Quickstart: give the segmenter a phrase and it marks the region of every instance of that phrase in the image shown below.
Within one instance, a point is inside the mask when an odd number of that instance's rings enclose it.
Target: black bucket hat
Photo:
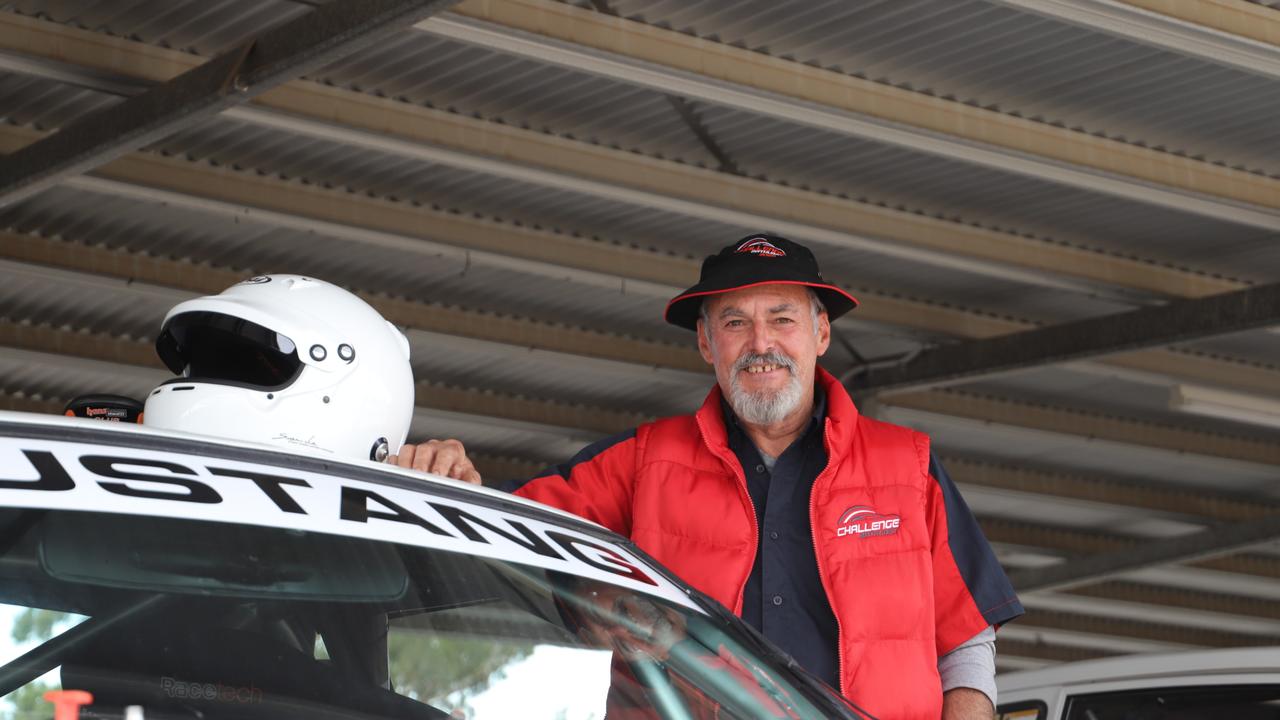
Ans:
[[[669,302],[664,313],[666,322],[695,331],[703,299],[708,296],[766,284],[790,284],[810,287],[817,293],[825,306],[830,320],[834,320],[858,305],[858,301],[845,291],[823,280],[812,252],[802,245],[778,236],[766,234],[752,234],[726,247],[716,254],[707,257],[702,264],[699,282]]]

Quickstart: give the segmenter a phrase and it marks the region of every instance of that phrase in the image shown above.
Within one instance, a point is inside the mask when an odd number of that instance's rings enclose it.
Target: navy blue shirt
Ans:
[[[838,626],[819,575],[810,523],[810,493],[817,476],[826,468],[828,457],[823,443],[826,397],[821,388],[816,388],[813,416],[806,430],[778,457],[771,472],[726,402],[721,402],[730,445],[744,470],[748,489],[755,511],[760,542],[745,588],[742,618],[804,667],[833,687],[839,688]]]

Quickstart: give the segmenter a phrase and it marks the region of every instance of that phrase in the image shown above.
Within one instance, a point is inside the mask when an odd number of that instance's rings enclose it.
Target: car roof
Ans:
[[[0,456],[21,474],[36,472],[0,487],[0,508],[111,513],[242,524],[340,535],[461,553],[576,574],[645,592],[706,613],[706,599],[638,548],[631,540],[577,516],[506,493],[380,463],[338,460],[274,446],[232,441],[103,420],[0,411]],[[165,485],[164,492],[122,484],[121,480]],[[280,484],[307,489],[298,496],[280,490]]]
[[[1124,656],[1065,664],[1042,669],[1014,672],[999,676],[997,681],[1000,692],[1011,692],[1041,687],[1051,687],[1098,682],[1133,680],[1192,674],[1200,675],[1248,672],[1280,672],[1280,647],[1253,647]]]
[[[269,445],[162,429],[131,423],[112,422],[95,419],[0,410],[0,423],[12,423],[30,426],[57,429],[82,429],[94,432],[119,433],[202,444],[212,449],[217,448],[234,451],[267,452],[275,455],[296,457],[305,462],[317,460],[316,456],[298,448],[281,445]],[[367,476],[369,472],[386,474],[389,479],[393,477],[447,487],[453,492],[462,492],[520,505],[541,513],[551,513],[575,523],[585,523],[597,528],[602,528],[597,523],[565,511],[489,487],[473,485],[442,476],[371,461],[364,462],[339,458],[322,458],[329,472],[341,472],[336,466],[358,469],[362,476]]]

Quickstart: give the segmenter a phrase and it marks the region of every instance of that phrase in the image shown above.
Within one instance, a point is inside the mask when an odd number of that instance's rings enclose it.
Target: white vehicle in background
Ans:
[[[1280,647],[1262,647],[1130,656],[1087,661],[999,676],[997,720],[1280,720]]]
[[[47,690],[84,691],[93,699],[78,710],[82,717],[163,719],[576,718],[647,717],[667,719],[860,717],[832,691],[802,672],[729,613],[654,564],[630,542],[588,522],[504,494],[373,463],[339,461],[124,424],[0,412],[0,717],[49,718],[54,710],[42,697]]]

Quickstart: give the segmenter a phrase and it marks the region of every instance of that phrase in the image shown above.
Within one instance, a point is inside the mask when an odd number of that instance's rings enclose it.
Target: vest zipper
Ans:
[[[839,613],[835,607],[833,594],[830,588],[824,568],[822,555],[819,549],[815,522],[816,516],[816,490],[819,483],[829,471],[834,456],[826,440],[830,435],[830,420],[824,417],[824,429],[823,440],[827,455],[827,461],[826,465],[816,478],[810,492],[810,513],[811,539],[813,546],[820,579],[837,623],[837,650],[840,691],[847,696],[847,690],[845,686],[845,661],[842,642],[843,630]]]
[[[752,540],[752,555],[750,561],[747,565],[747,577],[749,577],[756,555],[759,551],[759,544],[758,519],[746,485],[745,475],[735,455],[731,463],[710,443],[700,415],[695,414],[695,420],[699,430],[700,438],[705,446],[715,455],[730,467],[738,481],[738,487],[740,498],[748,509],[750,513]],[[735,615],[741,616],[744,597],[746,577],[741,582],[733,610]]]

